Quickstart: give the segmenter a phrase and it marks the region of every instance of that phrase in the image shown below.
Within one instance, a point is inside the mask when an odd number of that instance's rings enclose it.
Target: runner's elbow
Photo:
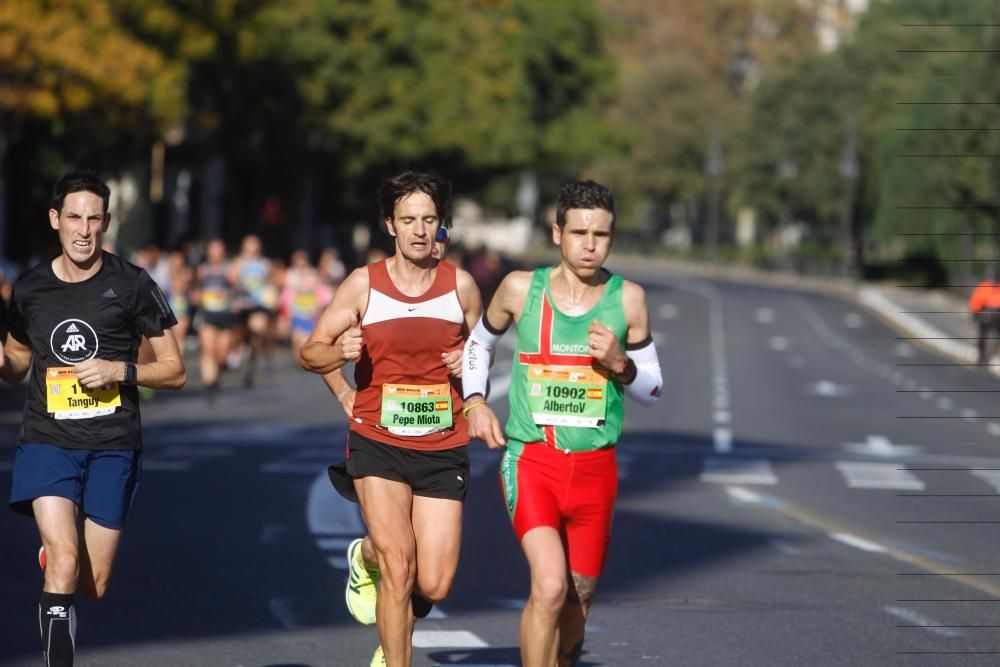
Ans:
[[[320,343],[314,342],[302,346],[298,355],[298,362],[301,367],[308,371],[320,374],[326,374],[343,366],[343,360],[339,363],[324,358],[324,347],[329,348],[329,346],[325,346]]]
[[[164,380],[158,383],[154,388],[158,388],[168,390],[179,390],[183,388],[187,381],[187,374],[185,366],[181,360],[177,360],[176,364],[171,368],[169,373]]]

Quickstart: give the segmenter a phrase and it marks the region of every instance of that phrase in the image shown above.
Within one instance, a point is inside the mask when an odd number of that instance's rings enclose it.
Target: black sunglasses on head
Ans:
[[[436,232],[435,238],[435,242],[444,243],[448,243],[450,240],[450,232],[448,228],[444,226],[439,226]]]

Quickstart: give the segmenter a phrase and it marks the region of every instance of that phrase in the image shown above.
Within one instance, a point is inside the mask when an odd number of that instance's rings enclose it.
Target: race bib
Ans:
[[[383,384],[380,424],[394,434],[402,436],[419,436],[450,428],[453,424],[452,404],[450,386],[446,384],[428,385]]]
[[[597,427],[605,420],[607,404],[607,377],[591,368],[579,366],[562,366],[542,364],[530,364],[527,371],[528,393],[528,403],[534,424],[576,427]]]
[[[229,295],[226,291],[210,288],[202,289],[201,300],[202,308],[207,312],[215,312],[228,311],[230,307],[230,300]]]
[[[312,293],[300,293],[295,296],[292,305],[292,310],[295,315],[307,318],[312,318],[316,313],[318,309],[318,300],[316,294]]]
[[[46,369],[47,412],[57,419],[83,419],[112,414],[121,403],[119,388],[117,382],[111,388],[88,389],[78,383],[73,367],[51,367]]]

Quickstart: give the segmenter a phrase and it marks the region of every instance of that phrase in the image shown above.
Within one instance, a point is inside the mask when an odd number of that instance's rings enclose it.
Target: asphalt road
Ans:
[[[621,485],[609,562],[591,618],[583,665],[781,666],[886,665],[991,665],[1000,660],[1000,406],[995,406],[1000,383],[923,352],[850,302],[812,294],[661,274],[625,272],[645,285],[665,378],[665,395],[653,409],[627,404],[625,437],[618,447]],[[145,477],[108,597],[99,604],[79,603],[78,665],[303,667],[367,665],[377,640],[374,628],[354,624],[343,607],[344,547],[362,528],[356,507],[340,500],[325,481],[325,465],[342,457],[346,420],[319,380],[285,363],[250,391],[233,388],[208,408],[196,387],[173,396],[160,394],[143,406],[146,431]],[[497,454],[476,443],[460,570],[452,597],[417,627],[415,665],[517,665],[517,619],[527,591],[527,571],[505,516],[496,480]],[[0,511],[0,666],[38,666],[36,602],[41,578],[34,560],[38,542],[32,521]],[[0,395],[0,441],[11,443],[19,416],[14,395]],[[494,374],[501,377],[510,369],[510,345],[503,341]],[[0,458],[0,489],[8,493],[10,446]]]

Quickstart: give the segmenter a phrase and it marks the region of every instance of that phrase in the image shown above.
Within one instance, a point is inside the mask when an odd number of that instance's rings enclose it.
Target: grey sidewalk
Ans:
[[[698,275],[706,278],[727,280],[831,294],[853,300],[869,310],[905,337],[924,348],[961,364],[975,364],[977,360],[977,329],[969,312],[966,299],[948,291],[902,288],[897,286],[858,282],[839,278],[826,278],[760,270],[742,266],[713,264],[672,259],[664,260],[630,256],[614,257],[610,264],[625,269],[658,264],[683,274]],[[993,366],[988,368],[992,374],[1000,376],[1000,366]]]
[[[921,290],[873,285],[859,285],[854,296],[858,302],[872,311],[907,338],[911,339],[916,344],[963,364],[974,364],[977,360],[977,349],[976,344],[978,332],[970,314],[966,301],[951,293],[941,291]],[[1000,367],[991,367],[994,374],[1000,375]]]

